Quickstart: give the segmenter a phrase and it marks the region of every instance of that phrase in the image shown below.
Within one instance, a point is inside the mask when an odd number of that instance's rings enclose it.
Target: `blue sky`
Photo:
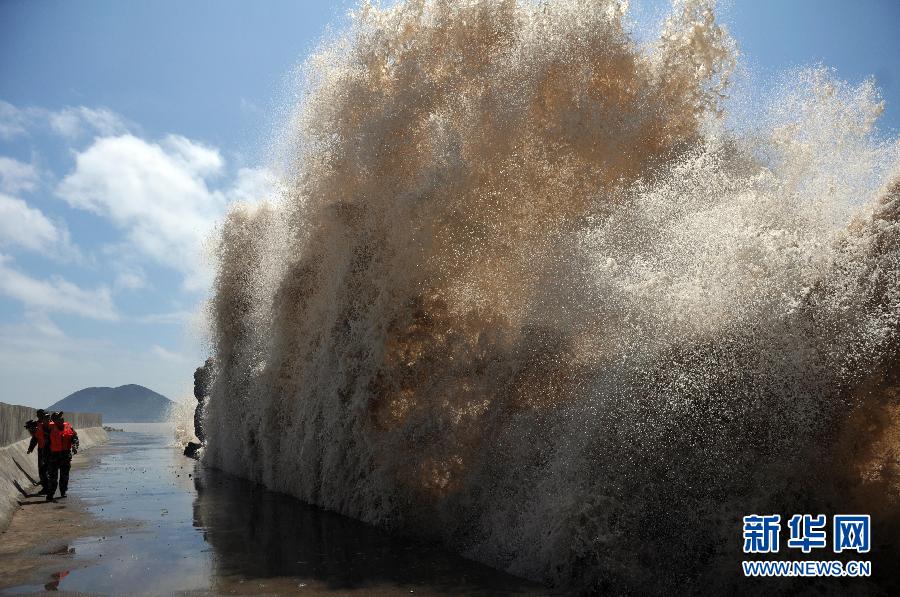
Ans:
[[[353,3],[274,1],[261,2],[97,1],[80,2],[7,0],[0,3],[0,389],[1,401],[45,406],[82,386],[139,383],[174,398],[190,395],[191,373],[204,356],[196,314],[209,282],[209,268],[201,256],[201,242],[233,200],[253,200],[271,188],[266,168],[271,136],[291,98],[291,72],[316,45],[329,23],[338,26]],[[764,86],[790,68],[821,63],[835,68],[838,76],[854,84],[874,75],[887,103],[880,129],[892,137],[900,128],[900,1],[742,1],[724,3],[721,17],[737,40],[754,81]],[[639,21],[652,21],[666,4],[657,0],[632,1]]]

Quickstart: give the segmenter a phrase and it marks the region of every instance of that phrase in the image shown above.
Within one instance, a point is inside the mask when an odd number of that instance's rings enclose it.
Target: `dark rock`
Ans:
[[[199,451],[202,445],[195,442],[188,442],[184,450],[184,455],[191,458],[199,459]]]
[[[205,362],[203,366],[197,368],[194,374],[194,394],[199,403],[195,406],[194,421],[195,435],[201,442],[205,442],[205,436],[203,432],[202,421],[203,408],[204,402],[209,393],[212,379],[214,362],[213,358],[208,358]]]

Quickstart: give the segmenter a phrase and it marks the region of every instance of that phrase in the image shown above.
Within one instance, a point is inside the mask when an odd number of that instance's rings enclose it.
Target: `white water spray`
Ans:
[[[644,51],[628,38],[620,2],[416,1],[384,8],[363,5],[347,31],[321,48],[306,64],[303,94],[291,124],[287,191],[274,203],[231,211],[218,241],[216,293],[210,304],[217,371],[207,412],[207,463],[350,516],[440,539],[475,559],[528,577],[593,590],[663,592],[674,586],[726,589],[715,566],[735,554],[735,521],[748,512],[784,507],[816,482],[822,503],[835,496],[821,478],[844,479],[840,430],[878,394],[876,379],[896,350],[900,296],[898,209],[900,157],[896,140],[877,140],[872,131],[881,107],[871,83],[849,88],[822,69],[808,70],[771,96],[769,112],[740,134],[724,126],[724,100],[736,50],[706,1],[677,2],[657,44]],[[868,481],[883,484],[886,468]]]

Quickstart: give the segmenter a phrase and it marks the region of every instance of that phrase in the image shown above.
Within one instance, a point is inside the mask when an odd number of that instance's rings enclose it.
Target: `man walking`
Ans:
[[[63,412],[54,412],[47,429],[49,441],[49,454],[47,468],[48,483],[46,500],[52,502],[58,486],[60,493],[60,498],[66,498],[72,455],[77,453],[79,442],[77,434],[68,422],[64,421]]]

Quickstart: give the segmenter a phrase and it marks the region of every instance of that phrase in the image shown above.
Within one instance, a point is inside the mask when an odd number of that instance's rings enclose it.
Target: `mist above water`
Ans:
[[[900,144],[873,134],[882,106],[872,83],[849,87],[822,67],[800,72],[770,97],[754,121],[738,129],[727,126],[729,78],[737,65],[736,44],[716,22],[712,2],[677,2],[655,44],[639,45],[628,36],[625,10],[619,2],[421,1],[359,8],[348,29],[327,40],[304,65],[301,99],[285,132],[284,193],[267,204],[234,208],[220,229],[211,333],[217,369],[206,416],[206,463],[362,520],[442,540],[469,557],[529,578],[581,588],[662,592],[674,586],[726,589],[720,567],[739,551],[740,515],[806,507],[843,509],[857,504],[896,516],[896,461],[879,459],[897,402],[884,399],[897,354],[900,278],[897,220],[900,197]],[[859,426],[867,428],[862,447],[846,435]]]

